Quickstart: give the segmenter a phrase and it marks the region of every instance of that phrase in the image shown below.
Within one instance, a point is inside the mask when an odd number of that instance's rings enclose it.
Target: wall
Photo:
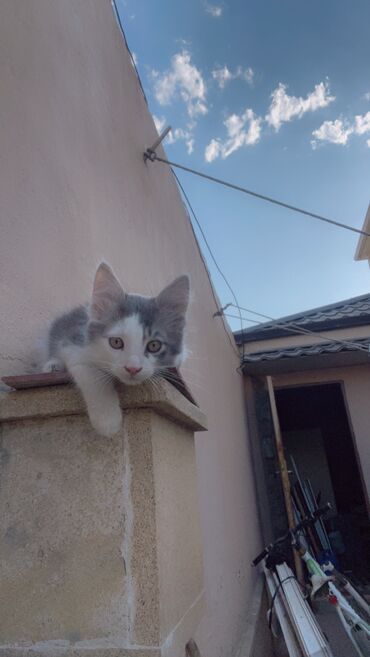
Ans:
[[[110,263],[128,290],[148,294],[155,293],[179,273],[190,272],[194,294],[188,322],[188,344],[191,354],[182,372],[209,421],[209,432],[198,437],[196,447],[208,612],[197,634],[203,657],[229,656],[240,635],[255,581],[249,562],[260,546],[252,472],[245,425],[242,381],[236,370],[238,363],[220,318],[211,318],[218,306],[207,273],[173,178],[164,165],[143,163],[142,151],[156,139],[156,132],[108,0],[32,0],[8,0],[0,4],[0,93],[2,101],[0,124],[0,196],[1,200],[0,289],[2,308],[0,319],[0,374],[29,372],[35,341],[55,314],[87,298],[96,264],[103,259]]]
[[[0,590],[0,657],[86,657],[184,657],[184,645],[197,628],[204,611],[202,554],[198,507],[194,441],[194,430],[205,430],[205,418],[199,409],[189,402],[166,381],[155,388],[148,384],[119,389],[124,419],[121,431],[110,440],[102,440],[90,426],[80,394],[70,385],[18,391],[7,395],[0,405],[1,458],[0,534],[1,585]]]
[[[344,397],[349,417],[350,426],[353,432],[354,442],[360,469],[362,475],[365,492],[369,502],[370,492],[370,444],[369,435],[370,427],[369,404],[370,380],[370,365],[368,366],[357,366],[342,368],[336,368],[313,371],[291,373],[278,375],[273,377],[274,386],[279,387],[320,383],[342,382],[343,386]]]

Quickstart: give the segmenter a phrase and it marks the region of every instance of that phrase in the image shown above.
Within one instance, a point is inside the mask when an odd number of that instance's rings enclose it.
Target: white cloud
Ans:
[[[163,117],[158,117],[154,114],[152,115],[155,126],[157,130],[158,134],[161,134],[166,124],[166,119]]]
[[[206,2],[204,3],[205,11],[210,14],[214,17],[221,17],[223,11],[221,6],[209,4],[210,3]]]
[[[191,63],[191,57],[189,52],[185,50],[180,53],[175,54],[172,58],[171,63],[171,68],[162,74],[155,71],[152,74],[154,81],[154,92],[156,99],[161,106],[169,105],[179,94],[186,106],[188,114],[191,118],[207,113],[206,94],[206,87],[200,71]]]
[[[330,96],[328,83],[321,82],[315,86],[314,91],[308,94],[306,98],[290,96],[286,93],[287,86],[281,83],[278,86],[271,94],[272,101],[270,105],[269,111],[266,117],[266,121],[278,131],[283,122],[287,122],[296,117],[301,118],[306,112],[313,111],[325,107],[335,100],[335,96]]]
[[[321,141],[326,141],[335,144],[345,145],[353,131],[352,126],[346,125],[341,119],[337,119],[334,121],[326,121],[316,130],[312,134],[315,139],[311,143],[314,149],[317,145],[316,140]]]
[[[205,153],[205,159],[207,162],[211,162],[218,157],[221,153],[221,144],[220,140],[212,139],[210,143],[206,146]]]
[[[205,158],[207,162],[211,162],[220,156],[224,159],[243,146],[256,144],[260,140],[262,119],[261,117],[257,117],[251,109],[247,109],[242,115],[232,114],[224,121],[228,137],[223,141],[219,139],[212,139],[205,149]]]
[[[370,132],[370,111],[365,114],[366,115],[360,116],[362,115],[356,115],[355,118],[355,125],[354,129],[356,133],[356,134],[361,135],[367,132]]]
[[[367,92],[364,94],[364,98],[365,100],[370,101],[370,90],[369,92]]]
[[[249,68],[245,69],[241,77],[243,77],[249,84],[253,84],[254,78],[254,72],[252,68],[251,67],[247,67]]]
[[[232,80],[234,76],[233,75],[227,67],[226,65],[223,67],[212,71],[212,76],[217,82],[220,88],[223,89],[228,81]]]
[[[349,137],[353,134],[362,135],[370,132],[370,111],[363,115],[356,115],[353,122],[347,120],[337,119],[333,121],[326,121],[316,130],[312,134],[315,139],[311,143],[313,148],[316,148],[317,144],[316,140],[341,145],[347,144]],[[368,140],[366,145],[370,146],[370,140]]]
[[[177,128],[173,130],[167,135],[166,139],[166,143],[170,145],[174,143],[179,140],[184,140],[187,150],[188,154],[192,153],[194,149],[194,144],[195,142],[193,134],[191,130],[194,126],[190,126],[190,129],[186,130],[181,128]],[[156,127],[158,133],[160,134],[168,123],[164,117],[158,117],[153,114],[153,120]]]
[[[212,76],[217,82],[220,88],[223,89],[228,82],[234,79],[243,79],[249,83],[253,85],[254,73],[253,69],[249,67],[244,69],[239,65],[234,72],[231,72],[226,65],[212,71]]]

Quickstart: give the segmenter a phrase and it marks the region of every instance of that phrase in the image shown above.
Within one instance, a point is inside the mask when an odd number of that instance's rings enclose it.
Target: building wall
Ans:
[[[177,275],[187,271],[192,279],[193,299],[188,320],[188,344],[191,354],[183,369],[184,377],[209,420],[209,432],[197,438],[196,451],[203,537],[207,613],[197,635],[203,657],[225,657],[231,655],[242,629],[255,581],[249,562],[260,546],[251,464],[245,423],[242,381],[236,370],[238,362],[220,318],[212,319],[218,303],[172,175],[164,165],[143,163],[142,152],[156,139],[156,131],[111,8],[110,0],[32,0],[7,0],[0,5],[0,91],[2,102],[0,124],[0,196],[1,200],[0,279],[1,310],[0,321],[0,375],[30,372],[35,341],[43,332],[47,323],[58,313],[87,299],[96,265],[104,258],[113,268],[128,290],[152,295]]]
[[[343,386],[343,390],[356,450],[359,465],[362,476],[365,493],[369,503],[370,495],[370,418],[369,405],[370,383],[370,365],[327,369],[303,372],[297,372],[273,376],[274,387],[297,386],[311,384],[341,382]]]

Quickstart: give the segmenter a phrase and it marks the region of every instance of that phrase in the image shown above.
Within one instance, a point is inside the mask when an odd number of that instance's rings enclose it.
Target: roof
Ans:
[[[366,294],[328,305],[313,309],[293,315],[287,316],[280,319],[264,323],[257,327],[248,328],[234,333],[235,338],[238,344],[271,339],[301,333],[300,329],[319,332],[349,327],[361,326],[370,324],[370,294]]]
[[[343,339],[343,341],[333,342],[327,342],[318,344],[301,346],[302,347],[288,347],[267,351],[245,354],[244,358],[244,362],[272,361],[283,358],[294,358],[304,356],[311,356],[323,354],[330,354],[342,352],[358,351],[358,349],[354,343],[349,340],[347,344]],[[356,344],[364,347],[364,349],[370,350],[370,338],[356,338]]]
[[[242,367],[245,373],[259,375],[268,374],[272,375],[287,372],[350,366],[355,365],[370,365],[370,337],[368,338],[356,338],[356,345],[348,341],[335,342],[334,341],[295,347],[288,347],[266,351],[244,354]],[[357,348],[361,345],[362,349]]]

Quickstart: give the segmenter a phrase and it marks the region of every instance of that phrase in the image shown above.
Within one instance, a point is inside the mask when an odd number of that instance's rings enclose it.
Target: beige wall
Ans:
[[[359,466],[362,474],[365,489],[369,502],[370,496],[370,418],[369,409],[370,387],[370,363],[369,366],[358,366],[282,374],[273,377],[274,387],[321,383],[342,382],[343,390],[358,459]]]
[[[156,132],[111,9],[110,0],[5,0],[0,7],[0,196],[1,200],[0,279],[1,310],[0,323],[0,373],[7,374],[29,371],[34,342],[54,315],[87,297],[96,263],[106,258],[129,290],[153,294],[180,272],[190,272],[194,297],[189,317],[188,345],[192,353],[182,372],[209,421],[209,432],[197,441],[197,462],[204,549],[204,562],[208,611],[197,637],[204,657],[229,656],[240,633],[254,585],[254,576],[248,564],[259,546],[253,482],[244,418],[242,383],[236,369],[238,362],[219,318],[213,319],[217,304],[189,222],[170,172],[160,164],[143,164],[142,153],[156,138]]]

